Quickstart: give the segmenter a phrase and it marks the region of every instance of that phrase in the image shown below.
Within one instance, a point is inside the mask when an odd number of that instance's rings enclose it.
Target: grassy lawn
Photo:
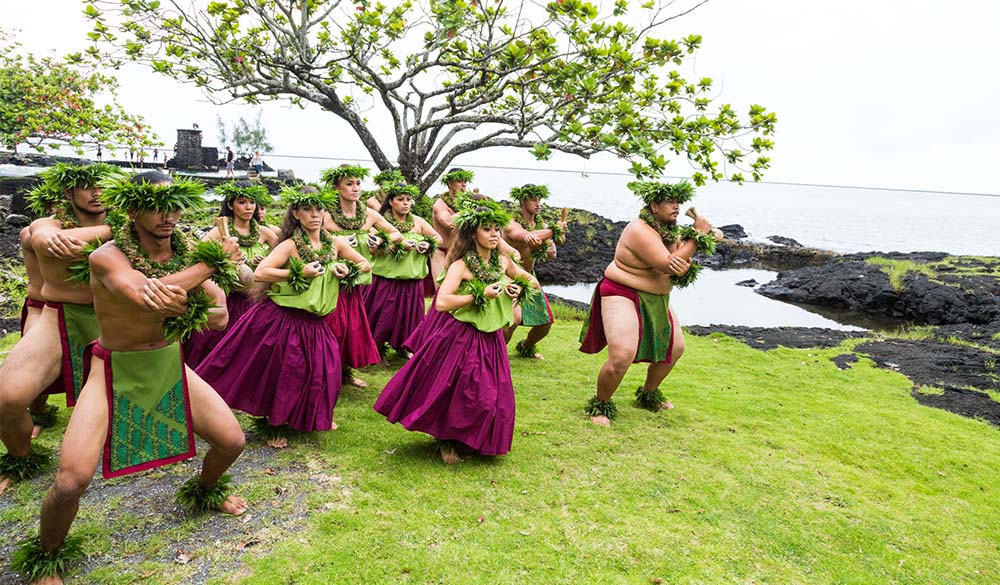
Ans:
[[[910,395],[912,384],[900,374],[873,368],[866,359],[841,372],[829,359],[846,349],[757,351],[727,337],[687,337],[687,353],[663,387],[677,409],[656,415],[630,406],[645,369],[634,367],[618,394],[621,415],[612,429],[594,427],[581,412],[604,356],[587,356],[576,351],[579,322],[563,321],[540,346],[545,362],[511,359],[519,409],[512,453],[494,460],[471,459],[449,468],[441,463],[430,438],[387,423],[370,406],[393,370],[371,368],[364,374],[372,389],[345,388],[335,414],[341,430],[295,439],[289,449],[277,453],[251,440],[247,456],[267,461],[234,477],[257,515],[276,509],[251,535],[262,544],[246,548],[247,534],[213,537],[208,527],[245,522],[216,516],[204,521],[166,518],[167,535],[156,532],[120,550],[113,524],[134,518],[126,497],[85,505],[74,529],[93,536],[86,546],[104,568],[76,574],[74,582],[121,583],[142,582],[343,583],[753,583],[996,583],[1000,578],[1000,516],[997,512],[1000,470],[1000,432],[985,423],[919,405]],[[0,533],[35,531],[38,507],[51,474],[38,487],[22,486],[0,499]],[[196,570],[174,563],[176,542],[186,540],[192,558],[227,560],[236,567]],[[138,493],[168,470],[115,482]]]

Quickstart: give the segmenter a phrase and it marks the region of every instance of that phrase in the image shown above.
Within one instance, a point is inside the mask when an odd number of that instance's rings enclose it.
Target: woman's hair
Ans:
[[[391,200],[403,196],[412,196],[408,193],[398,192],[394,195],[391,195],[387,192],[383,191],[381,192],[386,193],[379,210],[379,213],[384,216],[387,212],[391,212]]]
[[[449,250],[445,265],[449,266],[454,262],[462,257],[471,249],[475,247],[475,238],[477,227],[469,227],[464,229],[460,229],[456,235],[455,241]]]
[[[300,208],[297,206],[289,206],[283,221],[280,233],[278,239],[278,243],[290,238],[295,230],[300,227],[300,221],[293,215],[293,211]],[[320,190],[310,185],[305,185],[300,188],[302,193],[313,194],[318,194]]]
[[[169,184],[173,182],[171,176],[160,171],[150,170],[133,175],[130,179],[130,183],[140,184],[144,182],[155,184],[167,183]]]
[[[234,213],[230,205],[230,201],[224,198],[220,204],[219,217],[234,217]],[[247,180],[240,180],[235,182],[235,186],[243,189],[252,187],[254,184]],[[253,219],[260,220],[258,211],[260,206],[254,201],[255,207]],[[231,200],[234,201],[240,197],[237,197]]]

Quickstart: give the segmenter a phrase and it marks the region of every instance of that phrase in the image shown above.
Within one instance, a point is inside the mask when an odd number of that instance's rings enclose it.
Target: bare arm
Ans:
[[[436,241],[439,246],[444,241],[441,237],[426,220],[418,216],[414,216],[416,231],[421,234]]]
[[[271,251],[259,264],[254,272],[254,279],[260,282],[269,283],[287,281],[289,273],[289,269],[283,268],[291,256],[297,256],[295,249],[295,243],[291,240],[285,240]]]
[[[369,211],[368,215],[373,227],[386,232],[389,234],[389,238],[394,244],[402,241],[403,237],[401,233],[384,218],[381,214],[376,211]]]
[[[220,240],[221,238],[217,227],[213,227],[207,232],[205,234],[202,238],[203,241],[213,240]]]
[[[89,263],[91,270],[91,277],[97,279],[103,287],[113,294],[126,300],[135,306],[145,309],[150,309],[146,301],[144,290],[148,280],[146,276],[132,267],[124,253],[111,243],[104,245],[89,256]]]
[[[95,240],[107,241],[111,239],[111,228],[106,225],[66,229],[61,229],[61,224],[53,219],[43,219],[32,223],[31,230],[31,246],[37,254],[57,258],[70,258],[79,254],[85,244]]]
[[[512,279],[518,276],[526,278],[534,288],[538,288],[539,284],[537,280],[534,276],[523,269],[522,267],[512,260],[508,258],[502,258],[501,260],[504,264],[505,274]]]
[[[340,259],[352,261],[359,265],[362,272],[370,272],[371,268],[370,263],[343,238],[335,238],[335,242],[337,254]]]
[[[432,208],[432,216],[436,222],[449,228],[454,228],[451,218],[455,215],[441,199],[435,202]]]
[[[208,329],[216,331],[221,331],[225,329],[228,323],[229,318],[225,294],[217,284],[211,281],[207,281],[202,285],[202,289],[207,293],[216,306],[208,310],[208,321],[207,325]]]
[[[445,278],[440,287],[435,301],[437,309],[441,311],[449,311],[458,309],[470,305],[473,301],[473,295],[469,294],[465,294],[461,295],[457,294],[457,290],[464,280],[468,280],[472,278],[471,272],[467,268],[463,260],[459,260],[454,262],[449,266]]]
[[[272,249],[277,243],[279,236],[269,227],[264,225],[260,225],[259,230],[264,242]]]

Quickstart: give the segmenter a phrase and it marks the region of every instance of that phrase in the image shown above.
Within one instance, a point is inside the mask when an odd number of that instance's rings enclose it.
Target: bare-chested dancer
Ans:
[[[28,408],[53,382],[61,381],[69,405],[73,405],[81,384],[83,348],[99,334],[92,306],[93,298],[89,283],[72,280],[71,264],[80,260],[87,242],[110,239],[110,227],[105,224],[106,208],[99,198],[99,183],[119,172],[116,168],[106,165],[77,166],[60,163],[42,174],[43,188],[50,193],[61,193],[63,198],[55,207],[53,216],[36,220],[29,226],[30,246],[37,264],[41,285],[35,293],[47,302],[0,366],[0,437],[8,452],[0,458],[0,494],[11,481],[27,479],[44,467],[48,456],[42,452],[32,452],[31,441],[34,426]]]
[[[512,189],[510,197],[519,203],[519,210],[503,230],[503,238],[519,252],[523,269],[534,276],[535,262],[556,258],[556,245],[561,245],[565,238],[566,223],[562,221],[547,223],[540,218],[543,200],[549,196],[548,188],[542,185],[528,184]],[[515,307],[514,312],[515,321],[513,325],[504,329],[504,335],[508,344],[519,324],[530,328],[527,337],[516,345],[517,355],[537,359],[544,359],[536,350],[536,346],[549,332],[554,319],[546,296],[541,292]]]
[[[636,391],[637,405],[650,410],[671,409],[673,405],[663,397],[658,385],[669,373],[683,353],[684,345],[680,324],[669,304],[670,293],[674,286],[685,286],[693,280],[699,268],[689,261],[697,250],[714,251],[714,242],[708,234],[713,226],[701,216],[693,226],[676,226],[680,205],[693,197],[693,187],[685,181],[674,185],[651,182],[633,182],[628,185],[645,203],[638,218],[630,222],[623,232],[617,245],[614,259],[607,269],[593,296],[590,317],[581,334],[581,352],[596,353],[608,345],[608,358],[598,375],[596,396],[590,400],[587,410],[594,424],[609,426],[617,411],[611,399],[632,363],[649,362],[645,383]]]
[[[217,306],[207,314],[210,328],[224,329],[227,319],[223,292],[208,279],[231,259],[243,259],[235,239],[222,242],[211,260],[175,229],[183,209],[199,200],[201,187],[188,183],[172,184],[168,176],[153,170],[106,189],[104,198],[129,214],[129,221],[115,231],[113,240],[89,255],[94,306],[101,331],[100,338],[88,347],[89,372],[64,437],[59,469],[42,507],[40,536],[21,545],[36,552],[26,558],[63,561],[80,546],[77,540],[66,536],[79,508],[79,502],[103,456],[104,477],[116,477],[193,457],[195,432],[209,444],[200,476],[188,480],[177,499],[195,510],[213,509],[238,516],[247,510],[244,499],[230,494],[225,472],[244,449],[244,433],[229,408],[213,389],[182,363],[179,341],[165,339],[165,319],[191,313],[194,294],[207,294]],[[28,574],[39,583],[62,583],[55,562],[13,567]]]

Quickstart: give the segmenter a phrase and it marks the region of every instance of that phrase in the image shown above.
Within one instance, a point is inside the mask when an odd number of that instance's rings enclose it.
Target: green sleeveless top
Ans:
[[[472,325],[479,331],[491,333],[514,323],[512,299],[502,291],[497,299],[488,299],[485,305],[481,309],[477,309],[471,305],[457,309],[451,312],[455,319]],[[468,280],[459,285],[458,294],[469,294]],[[505,286],[510,281],[503,277],[502,281]]]
[[[339,280],[332,271],[333,261],[325,266],[325,272],[310,281],[309,289],[298,294],[287,282],[276,282],[271,285],[267,293],[268,297],[279,306],[304,310],[317,315],[324,316],[334,311],[336,307],[339,294]]]
[[[247,247],[240,246],[240,250],[246,255],[248,262],[252,262],[253,259],[258,256],[265,257],[269,253],[270,247],[266,242],[259,242]]]
[[[372,259],[371,252],[367,242],[369,234],[367,230],[345,230],[341,231],[333,231],[329,233],[336,237],[347,237],[351,235],[355,235],[357,241],[354,248],[360,254],[372,265]],[[366,285],[371,284],[371,280],[372,272],[362,274],[357,285]]]
[[[423,279],[429,272],[428,258],[426,254],[421,254],[415,249],[405,252],[397,259],[392,253],[375,257],[372,269],[372,274],[388,279],[409,280]],[[417,242],[423,241],[423,235],[413,232],[403,233],[403,240],[411,239]]]

